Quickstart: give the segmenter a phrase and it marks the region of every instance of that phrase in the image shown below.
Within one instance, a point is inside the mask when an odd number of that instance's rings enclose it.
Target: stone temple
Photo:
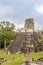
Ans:
[[[30,31],[30,32],[34,31],[34,22],[33,18],[28,18],[30,19],[26,19],[25,22],[24,28],[21,28],[21,32],[26,32],[24,31],[28,32]]]
[[[34,30],[34,21],[32,17],[32,19],[28,18],[30,19],[26,19],[25,22],[25,27],[24,25],[25,28]]]
[[[39,37],[34,30],[34,22],[33,18],[28,18],[30,19],[26,19],[25,22],[24,28],[21,28],[21,31],[20,31],[18,36],[15,38],[14,39],[10,45],[9,44],[8,51],[11,53],[15,53],[19,52],[30,53],[37,51],[38,47],[38,41]]]

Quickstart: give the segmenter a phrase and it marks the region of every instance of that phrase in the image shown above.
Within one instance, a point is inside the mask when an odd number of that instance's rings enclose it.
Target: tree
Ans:
[[[43,43],[43,30],[39,32],[40,40],[39,38],[38,43]]]
[[[4,22],[0,22],[0,45],[4,46],[5,50],[6,48],[6,44],[7,46],[10,42],[14,37],[14,35],[15,37],[17,33],[13,30],[15,30],[15,25],[14,24],[7,21],[2,21]]]

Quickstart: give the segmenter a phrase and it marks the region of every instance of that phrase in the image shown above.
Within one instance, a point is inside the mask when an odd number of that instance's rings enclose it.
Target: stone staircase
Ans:
[[[13,40],[13,42],[9,45],[8,50],[9,51],[11,52],[9,53],[15,53],[21,51],[20,48],[21,50],[21,43],[24,37],[22,36],[25,34],[21,33]]]
[[[17,52],[20,52],[20,51],[25,52],[27,49],[28,48],[28,52],[30,52],[29,50],[31,50],[32,52],[35,52],[34,50],[35,50],[35,47],[37,46],[37,42],[36,41],[38,40],[38,37],[37,37],[36,33],[30,33],[28,32],[29,33],[21,32],[21,33],[19,33],[19,35],[13,40],[13,42],[9,45],[9,47],[8,47],[8,51],[10,51],[10,53],[17,53]],[[24,42],[26,43],[27,46],[29,45],[32,45],[33,44],[34,48],[23,47],[22,44],[24,45]],[[27,45],[27,41],[28,41],[28,45]],[[31,42],[29,43],[29,41]],[[28,39],[28,40],[27,39]],[[30,40],[29,40],[30,39]],[[22,46],[22,47],[21,46]],[[23,50],[23,51],[22,50]],[[27,53],[27,52],[26,53]]]

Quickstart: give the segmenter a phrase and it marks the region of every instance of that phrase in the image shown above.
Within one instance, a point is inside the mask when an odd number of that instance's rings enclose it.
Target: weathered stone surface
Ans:
[[[20,32],[19,36],[16,37],[13,42],[9,45],[8,50],[9,51],[11,52],[9,53],[16,53],[21,51],[21,43],[23,39],[23,37],[21,33]]]
[[[0,58],[0,65],[5,62],[8,61],[4,59],[6,58]]]
[[[34,22],[33,18],[30,18],[25,20],[25,24],[24,28],[30,29],[34,30]]]
[[[31,57],[25,56],[24,54],[23,59],[23,61],[27,63],[32,63],[33,62],[33,58]]]
[[[43,51],[43,43],[39,43],[38,46],[40,51]]]
[[[29,31],[28,33],[20,33],[19,36],[18,35],[10,45],[8,49],[10,52],[11,53],[16,53],[21,51],[25,53],[35,52],[35,48],[36,48],[38,44],[37,45],[38,37],[34,31],[34,33],[30,33],[29,35]]]
[[[40,65],[35,63],[30,63],[26,64],[24,63],[20,65]]]
[[[38,64],[42,64],[43,65],[43,57],[39,58],[36,62]]]

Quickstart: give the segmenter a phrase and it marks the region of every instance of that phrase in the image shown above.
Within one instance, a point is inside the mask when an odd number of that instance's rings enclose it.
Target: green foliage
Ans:
[[[38,40],[38,43],[43,43],[43,39],[39,39],[41,40]]]
[[[40,40],[39,38],[38,43],[43,43],[43,32],[42,34],[43,31],[43,30],[39,32],[38,33],[40,37]]]
[[[4,22],[0,22],[0,46],[3,45],[4,45],[4,41],[6,41],[6,45],[8,45],[10,43],[14,36],[16,36],[17,33],[13,30],[15,30],[15,25],[14,24],[7,21],[2,21]]]

